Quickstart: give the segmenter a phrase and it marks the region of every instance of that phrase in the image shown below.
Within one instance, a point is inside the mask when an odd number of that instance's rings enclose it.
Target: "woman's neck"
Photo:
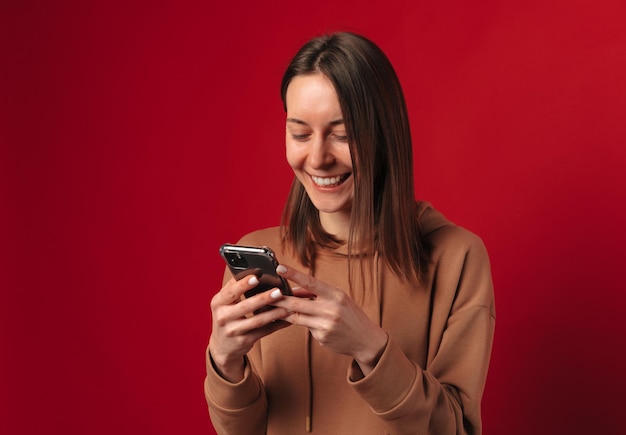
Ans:
[[[347,241],[349,236],[350,226],[350,215],[342,213],[328,213],[320,212],[319,215],[321,226],[327,233],[332,235],[341,240]]]

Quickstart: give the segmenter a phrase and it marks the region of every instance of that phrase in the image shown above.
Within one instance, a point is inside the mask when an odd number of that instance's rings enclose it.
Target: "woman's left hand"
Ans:
[[[320,281],[314,277],[300,272],[295,269],[282,265],[277,268],[277,272],[300,287],[293,288],[295,297],[286,297],[272,304],[292,312],[281,320],[307,327],[315,339],[322,345],[338,353],[350,356],[358,363],[365,376],[374,368],[383,352],[388,339],[387,333],[369,319],[360,307],[344,292]]]

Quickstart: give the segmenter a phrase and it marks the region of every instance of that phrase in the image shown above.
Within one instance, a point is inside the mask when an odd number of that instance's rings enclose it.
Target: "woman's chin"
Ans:
[[[351,211],[352,204],[351,200],[349,201],[344,201],[340,202],[336,201],[320,201],[312,200],[312,202],[315,207],[320,213],[329,214],[339,214],[350,215]]]

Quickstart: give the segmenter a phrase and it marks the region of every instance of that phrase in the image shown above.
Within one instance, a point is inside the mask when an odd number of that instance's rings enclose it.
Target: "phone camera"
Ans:
[[[226,256],[229,264],[236,268],[246,268],[248,267],[248,263],[244,257],[243,257],[238,253],[227,253]]]

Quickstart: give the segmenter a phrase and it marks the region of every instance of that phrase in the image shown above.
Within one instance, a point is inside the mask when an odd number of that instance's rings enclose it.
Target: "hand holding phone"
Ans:
[[[220,252],[230,271],[237,280],[228,280],[222,289],[213,296],[211,302],[212,326],[209,347],[210,359],[220,376],[233,383],[238,382],[243,378],[245,365],[244,357],[257,340],[291,324],[282,320],[287,314],[286,310],[272,306],[272,301],[281,300],[280,296],[272,292],[265,295],[260,295],[251,300],[240,302],[241,296],[250,297],[258,293],[277,288],[285,295],[292,294],[288,282],[276,273],[277,262],[273,253],[269,248],[244,246],[225,244],[220,248]],[[249,278],[241,279],[254,274],[258,281],[257,285]]]

